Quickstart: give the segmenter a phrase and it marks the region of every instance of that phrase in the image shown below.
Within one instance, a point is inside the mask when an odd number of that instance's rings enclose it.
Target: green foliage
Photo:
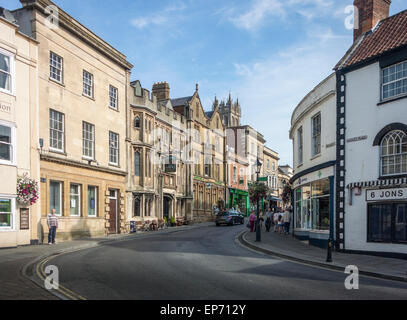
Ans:
[[[287,184],[284,188],[281,196],[284,204],[286,205],[290,203],[291,202],[292,190],[292,189],[291,185]]]

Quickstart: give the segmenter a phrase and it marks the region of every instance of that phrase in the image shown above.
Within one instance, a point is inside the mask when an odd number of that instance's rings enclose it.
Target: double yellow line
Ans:
[[[61,285],[58,279],[58,289],[53,289],[51,290],[56,290],[57,292],[65,297],[70,300],[87,300],[86,298],[76,293]],[[36,269],[36,273],[39,278],[45,283],[47,276],[45,272],[45,267],[48,262],[52,259],[57,257],[58,256],[54,256],[46,258],[37,264]]]

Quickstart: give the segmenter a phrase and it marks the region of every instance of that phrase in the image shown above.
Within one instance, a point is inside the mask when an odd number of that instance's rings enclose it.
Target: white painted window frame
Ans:
[[[11,146],[12,150],[11,155],[12,159],[10,161],[8,160],[0,160],[0,165],[3,165],[16,166],[17,162],[17,142],[16,127],[15,123],[10,122],[2,120],[0,120],[0,125],[11,128]]]
[[[0,48],[0,53],[10,58],[10,73],[9,73],[11,78],[10,85],[11,86],[10,90],[0,88],[0,92],[1,92],[15,96],[16,94],[16,76],[15,57],[15,53],[13,53],[2,48]]]

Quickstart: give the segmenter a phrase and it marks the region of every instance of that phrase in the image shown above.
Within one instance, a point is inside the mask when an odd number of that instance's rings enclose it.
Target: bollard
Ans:
[[[325,261],[331,263],[332,261],[332,250],[333,242],[331,238],[328,241],[327,256],[327,260]]]

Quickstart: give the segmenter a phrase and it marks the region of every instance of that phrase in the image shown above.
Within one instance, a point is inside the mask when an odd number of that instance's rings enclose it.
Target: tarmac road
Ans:
[[[235,237],[245,226],[223,227],[212,226],[166,234],[158,234],[133,240],[107,244],[94,248],[59,256],[47,263],[59,267],[60,284],[88,299],[163,300],[220,300],[317,299],[407,299],[407,283],[397,282],[364,277],[360,277],[360,290],[346,290],[344,283],[347,274],[282,260],[248,250],[235,242]]]

